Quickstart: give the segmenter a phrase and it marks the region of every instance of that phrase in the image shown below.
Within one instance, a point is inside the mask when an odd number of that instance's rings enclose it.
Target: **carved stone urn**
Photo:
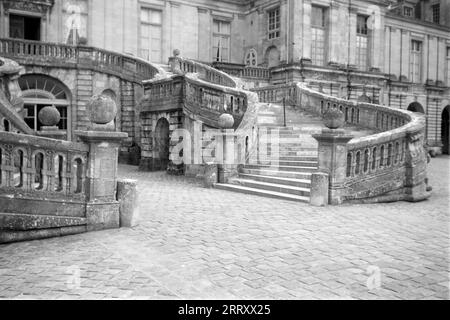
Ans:
[[[88,113],[89,111],[91,121],[96,124],[107,124],[111,122],[115,118],[117,111],[117,106],[114,100],[108,96],[102,95],[93,96],[88,102],[87,105]]]
[[[329,108],[323,115],[323,121],[325,126],[330,129],[337,129],[341,128],[344,124],[345,122],[344,113],[337,108]]]
[[[230,114],[225,113],[219,116],[218,123],[219,127],[223,129],[229,129],[233,127],[234,123],[234,119],[232,115]]]
[[[38,114],[38,118],[39,120],[43,125],[48,127],[55,126],[59,123],[61,118],[59,112],[55,106],[47,106],[43,108],[42,108]]]

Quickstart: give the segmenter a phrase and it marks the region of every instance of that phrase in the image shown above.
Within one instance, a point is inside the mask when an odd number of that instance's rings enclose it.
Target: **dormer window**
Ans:
[[[433,23],[435,23],[439,24],[440,22],[440,4],[434,4],[436,5],[432,5],[432,19]]]
[[[403,15],[406,17],[412,17],[414,16],[414,12],[413,8],[408,6],[404,6],[403,9]]]

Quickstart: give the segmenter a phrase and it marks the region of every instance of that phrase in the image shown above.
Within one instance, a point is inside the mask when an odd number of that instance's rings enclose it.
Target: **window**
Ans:
[[[19,86],[23,93],[25,114],[25,121],[31,129],[38,131],[40,130],[42,125],[38,118],[39,111],[46,106],[55,106],[59,111],[61,118],[60,122],[57,125],[59,129],[69,131],[68,107],[70,103],[68,94],[69,90],[60,83],[54,79],[49,77],[30,74],[22,76],[19,80]]]
[[[407,17],[413,17],[413,8],[411,7],[406,6],[404,7],[403,8],[403,15]]]
[[[325,61],[325,40],[326,36],[325,21],[325,9],[321,7],[313,6],[312,9],[311,27],[312,33],[312,41],[311,46],[312,44],[311,53],[312,63],[315,65],[324,65]]]
[[[141,8],[141,16],[140,39],[140,57],[147,60],[158,63],[161,62],[162,32],[162,11],[146,8]]]
[[[276,9],[269,11],[268,12],[268,38],[271,39],[279,38],[280,36],[280,10],[281,9],[277,8]]]
[[[450,47],[447,47],[446,49],[447,53],[446,51],[447,68],[447,86],[450,86]]]
[[[436,5],[432,5],[432,22],[435,23],[439,24],[440,22],[440,4],[434,4]]]
[[[67,44],[74,45],[83,44],[87,44],[87,35],[88,13],[88,5],[87,0],[71,0],[66,2],[64,9],[63,21],[64,25],[63,27],[64,41]]]
[[[421,80],[422,49],[422,42],[414,40],[413,39],[411,43],[410,66],[410,79],[412,82],[419,83]]]
[[[360,70],[367,70],[368,63],[368,30],[367,23],[368,17],[357,15],[357,27],[356,50],[356,64]]]
[[[230,62],[230,41],[231,27],[231,23],[227,21],[213,20],[213,43],[212,60],[222,62]]]
[[[40,33],[41,19],[36,17],[23,16],[19,15],[10,14],[9,19],[9,26],[10,38],[22,39],[29,40],[40,41]]]

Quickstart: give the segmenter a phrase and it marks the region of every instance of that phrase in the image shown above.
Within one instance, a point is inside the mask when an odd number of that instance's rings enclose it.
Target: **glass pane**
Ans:
[[[213,22],[213,32],[215,33],[219,33],[220,31],[220,25],[219,21],[215,20]]]
[[[149,22],[149,10],[147,9],[141,9],[141,21],[144,22]]]

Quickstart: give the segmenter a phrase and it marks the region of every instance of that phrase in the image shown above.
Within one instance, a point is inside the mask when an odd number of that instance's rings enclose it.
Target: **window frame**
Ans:
[[[432,5],[431,6],[431,12],[432,22],[438,24],[440,24],[440,3],[436,3]],[[435,10],[437,7],[437,17]]]
[[[407,17],[412,18],[415,16],[414,12],[414,8],[410,6],[403,6],[403,16]],[[410,15],[406,14],[406,11],[409,10],[411,14]]]
[[[277,39],[281,37],[281,11],[279,6],[274,8],[267,10],[267,37],[270,41],[271,40]],[[273,13],[274,15],[273,19],[274,19],[273,23],[271,23],[271,16]]]
[[[356,25],[356,41],[355,45],[356,53],[356,65],[360,70],[367,71],[369,67],[370,41],[370,35],[368,25],[368,21],[369,17],[361,14],[357,14]],[[364,26],[361,27],[360,20],[361,22],[361,18],[364,19]],[[366,44],[364,48],[360,45],[364,42]],[[362,54],[362,50],[365,50],[364,54]],[[364,61],[360,58],[364,56]]]
[[[163,54],[163,23],[164,13],[163,8],[156,7],[150,6],[140,6],[139,11],[139,51],[138,56],[149,61],[157,63],[161,63]],[[157,60],[158,61],[152,60],[152,53],[151,44],[152,40],[151,33],[151,27],[157,27],[160,29],[159,50],[159,56]],[[160,15],[160,23],[155,23],[150,21],[142,21],[142,13],[144,10],[149,12],[149,17],[151,17],[151,11],[158,12]],[[149,35],[148,39],[149,45],[147,48],[144,48],[143,43],[143,34],[142,30],[144,25],[149,28]],[[142,53],[147,50],[147,57]]]
[[[446,48],[446,62],[447,66],[446,71],[447,72],[446,77],[447,86],[449,86],[450,88],[450,45],[447,45]]]
[[[313,10],[320,10],[321,14],[321,24],[314,24],[311,18],[311,60],[314,65],[323,66],[326,64],[327,50],[327,21],[326,17],[327,13],[327,8],[322,6],[312,5],[311,17],[314,17]],[[317,45],[319,40],[315,39],[318,33],[318,32],[322,33],[322,54],[320,58],[321,59],[317,59],[318,56],[316,55],[318,47]]]
[[[212,22],[212,39],[211,54],[213,62],[223,62],[227,63],[231,62],[231,31],[232,25],[231,21],[213,17]],[[214,39],[219,37],[222,39],[226,39],[227,43],[227,53],[226,62],[223,58],[223,51],[221,50],[225,47],[221,45],[220,47],[215,46]],[[221,26],[228,23],[229,27],[228,33],[221,32]],[[217,55],[215,55],[215,49],[219,49],[220,56],[220,60],[217,60]],[[217,21],[219,28],[218,32],[215,31],[215,24]]]
[[[421,40],[415,39],[411,39],[410,48],[410,64],[409,68],[410,68],[409,72],[410,76],[410,81],[413,83],[421,83],[422,79],[423,57],[423,41]],[[413,67],[417,64],[418,66],[417,74],[417,79],[415,75],[416,71]],[[419,57],[417,61],[416,62],[415,57]],[[419,50],[415,50],[415,47],[419,48]]]

